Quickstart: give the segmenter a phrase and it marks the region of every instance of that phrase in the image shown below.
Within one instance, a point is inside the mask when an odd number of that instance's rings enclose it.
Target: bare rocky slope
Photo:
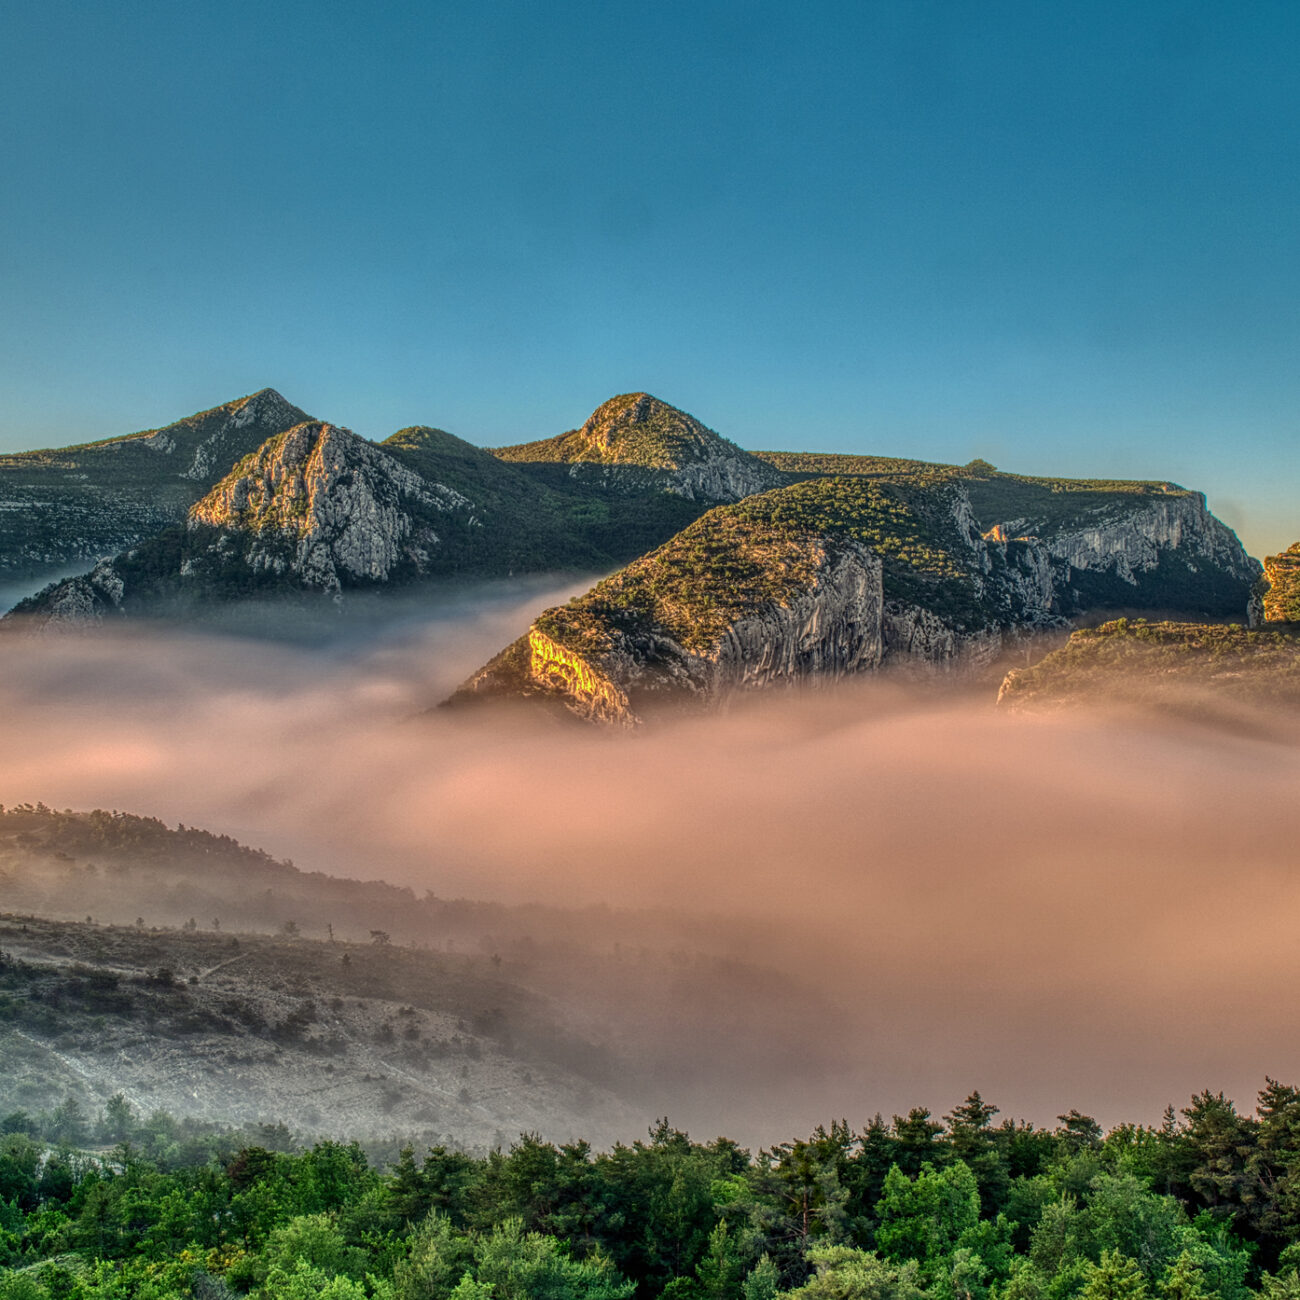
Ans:
[[[754,1080],[746,1094],[757,1103],[799,1096],[811,1078],[842,1067],[841,1012],[821,991],[732,952],[772,953],[772,935],[711,916],[476,902],[303,871],[224,836],[119,812],[75,812],[25,805],[0,812],[0,1095],[29,1110],[52,1110],[70,1092],[91,1112],[119,1090],[144,1114],[155,1108],[219,1121],[286,1121],[301,1129],[359,1135],[417,1134],[477,1146],[512,1140],[523,1129],[602,1142],[635,1136],[664,1108],[690,1123],[693,1106],[710,1108],[739,1072]],[[774,1035],[791,1049],[773,1061]]]

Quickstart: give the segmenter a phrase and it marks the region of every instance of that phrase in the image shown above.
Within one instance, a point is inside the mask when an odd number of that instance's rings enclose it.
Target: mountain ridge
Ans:
[[[1105,603],[1119,589],[1129,604],[1174,605],[1190,591],[1245,615],[1257,570],[1232,536],[1206,509],[1201,495],[1185,492],[1110,520],[1057,538],[1007,537],[997,528],[981,532],[965,481],[949,473],[876,477],[817,476],[713,510],[669,542],[564,606],[543,612],[526,634],[465,681],[447,703],[513,695],[555,703],[586,721],[635,725],[643,720],[637,699],[670,696],[711,707],[737,690],[887,668],[933,675],[970,675],[992,664],[1005,644],[1032,630],[1067,627],[1070,616]],[[851,543],[863,577],[847,595],[811,557],[840,552]]]
[[[1025,631],[1064,626],[1092,608],[1169,609],[1200,617],[1241,616],[1260,573],[1233,533],[1208,512],[1203,495],[1172,483],[1047,479],[1005,473],[980,460],[958,467],[885,457],[745,452],[694,418],[645,392],[611,397],[570,434],[492,452],[431,426],[412,426],[377,444],[324,421],[307,421],[270,434],[191,503],[184,521],[20,603],[5,625],[84,626],[110,616],[164,613],[201,618],[235,597],[331,597],[431,579],[617,571],[583,606],[588,622],[601,601],[606,628],[593,652],[570,618],[548,610],[525,638],[465,683],[470,695],[557,682],[602,682],[613,714],[637,714],[629,699],[655,681],[676,681],[701,700],[733,686],[888,667],[954,674],[976,672]],[[188,434],[184,470],[300,413],[271,389],[204,414],[203,440]],[[848,537],[861,549],[855,574],[830,579]],[[133,454],[177,456],[180,443],[167,433],[153,450]],[[881,651],[845,651],[842,636]],[[831,595],[843,578],[855,594]],[[159,433],[132,436],[141,447]],[[753,559],[767,547],[769,567]]]
[[[183,521],[190,506],[239,459],[270,437],[310,418],[271,387],[208,409],[156,429],[64,447],[0,455],[0,573],[38,573],[84,561],[89,565],[138,543],[165,528]]]

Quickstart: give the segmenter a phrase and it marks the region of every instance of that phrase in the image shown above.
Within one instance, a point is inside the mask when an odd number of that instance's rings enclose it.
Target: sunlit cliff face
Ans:
[[[310,650],[178,635],[7,643],[0,686],[0,801],[123,808],[228,833],[310,868],[385,878],[451,896],[668,909],[716,918],[704,941],[714,951],[777,967],[818,990],[835,1006],[819,1032],[843,1047],[844,1069],[808,1078],[760,1117],[774,1140],[807,1123],[929,1105],[943,1111],[975,1087],[1005,1110],[1045,1122],[1071,1104],[1105,1119],[1148,1118],[1205,1086],[1248,1100],[1264,1075],[1300,1080],[1300,1011],[1285,991],[1300,977],[1300,882],[1295,853],[1300,744],[1274,720],[1233,727],[1076,712],[1049,718],[1001,716],[986,697],[906,695],[882,683],[764,697],[717,715],[670,721],[638,734],[598,734],[507,711],[419,714],[528,623],[530,613],[567,592],[417,624],[369,648]],[[746,1113],[746,1078],[737,1076],[725,1094],[665,1090],[662,1107],[704,1132],[735,1128]],[[683,1079],[691,1074],[690,1052],[728,1053],[727,1023],[709,1044],[683,1046]],[[647,917],[646,943],[673,945],[675,922]],[[767,1046],[775,1063],[786,1051],[782,1025],[773,1022]]]

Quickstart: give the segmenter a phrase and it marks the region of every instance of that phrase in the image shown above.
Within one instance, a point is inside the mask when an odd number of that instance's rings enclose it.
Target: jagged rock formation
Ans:
[[[1269,622],[1300,622],[1300,541],[1291,545],[1286,552],[1266,558],[1264,562],[1264,576],[1268,584],[1263,596],[1263,609],[1264,619]]]
[[[785,482],[784,474],[712,431],[687,414],[646,393],[620,395],[601,405],[578,430],[543,441],[497,449],[495,454],[505,460],[568,464],[570,478],[615,489],[664,491],[693,500],[730,503]]]
[[[1137,705],[1205,714],[1213,701],[1288,709],[1300,708],[1300,636],[1278,630],[1248,629],[1239,624],[1211,624],[1120,619],[1073,633],[1066,644],[1030,667],[1011,670],[1001,685],[997,702],[1006,709],[1040,709],[1082,704],[1121,707]]]
[[[188,531],[203,547],[194,547],[181,568],[185,577],[202,576],[205,567],[225,568],[234,557],[253,572],[293,577],[304,586],[338,594],[344,584],[387,581],[403,570],[418,576],[428,570],[432,551],[440,544],[435,525],[452,510],[473,520],[473,503],[451,488],[427,481],[351,431],[327,424],[305,423],[269,441],[242,462],[189,512]]]
[[[0,455],[0,573],[32,573],[100,558],[131,546],[184,518],[188,509],[203,491],[228,471],[235,462],[271,437],[310,418],[272,389],[263,390],[153,431],[55,450]]]

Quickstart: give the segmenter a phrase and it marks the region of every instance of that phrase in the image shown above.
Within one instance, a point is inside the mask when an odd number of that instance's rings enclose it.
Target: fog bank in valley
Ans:
[[[1007,1112],[1046,1122],[1071,1105],[1106,1120],[1153,1119],[1205,1086],[1249,1103],[1265,1074],[1300,1082],[1300,1013],[1285,995],[1300,973],[1294,930],[1300,905],[1295,840],[1300,744],[1259,719],[1163,719],[1097,712],[1021,717],[999,714],[990,695],[917,693],[880,680],[754,699],[707,717],[681,717],[616,737],[501,710],[423,713],[565,591],[505,590],[391,627],[377,642],[345,637],[324,648],[166,631],[30,640],[6,637],[0,647],[0,801],[125,809],[233,835],[307,868],[389,880],[445,896],[645,909],[644,941],[667,947],[681,941],[669,912],[690,914],[692,945],[781,972],[807,987],[821,1019],[794,1030],[781,1015],[764,1022],[760,980],[746,1005],[681,1045],[681,1091],[666,1082],[652,1104],[702,1132],[740,1131],[774,1141],[841,1114],[854,1123],[919,1104],[944,1112],[975,1087]],[[744,1073],[710,1096],[686,1086],[707,1054],[713,1079],[732,1048],[729,1027],[742,1026],[745,1059],[791,1070],[790,1053],[810,1032],[835,1048],[774,1102],[749,1110]]]

